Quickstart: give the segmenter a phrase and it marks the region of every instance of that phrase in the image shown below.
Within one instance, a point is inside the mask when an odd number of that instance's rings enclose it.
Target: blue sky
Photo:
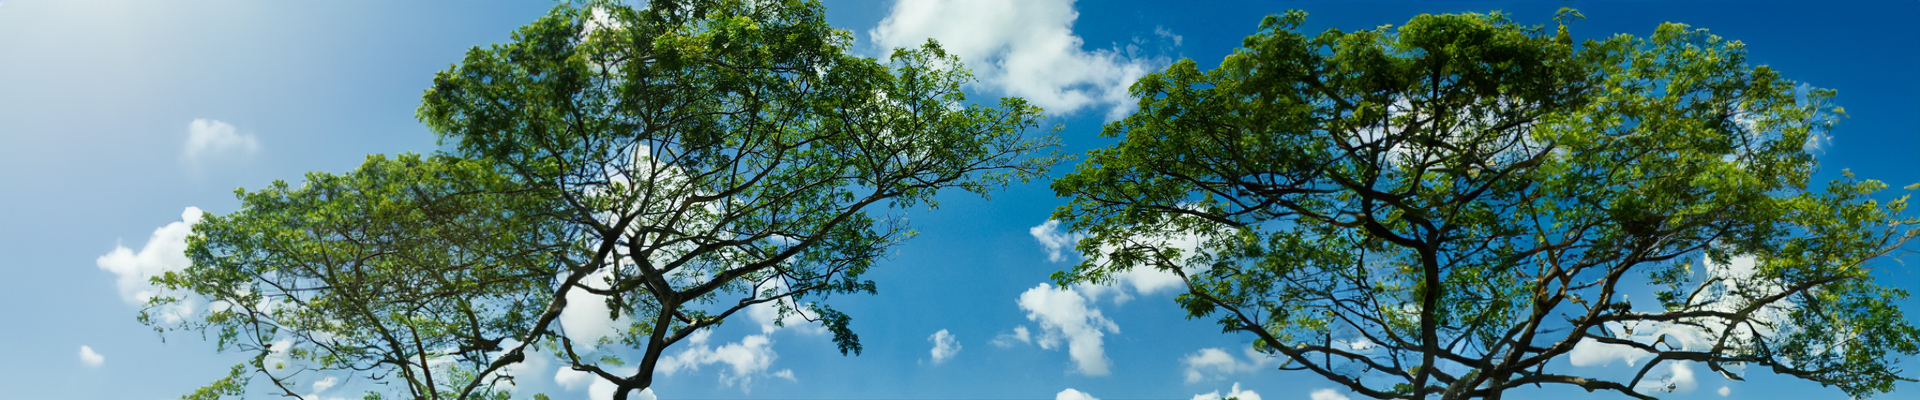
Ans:
[[[432,152],[435,137],[412,116],[423,88],[470,47],[505,41],[510,31],[551,9],[549,1],[74,1],[0,0],[0,275],[0,399],[172,399],[220,376],[243,355],[215,353],[211,344],[192,334],[160,336],[135,321],[138,274],[168,266],[187,206],[224,214],[238,206],[231,192],[314,171],[345,172],[371,153]],[[1245,354],[1246,338],[1222,333],[1210,320],[1187,321],[1171,301],[1175,291],[1147,277],[1109,288],[1052,288],[1040,285],[1074,259],[1070,249],[1051,260],[1043,223],[1061,201],[1041,181],[1012,187],[988,201],[958,195],[910,216],[920,234],[868,275],[880,285],[880,295],[837,297],[836,307],[851,314],[867,350],[860,357],[841,357],[824,334],[804,326],[773,329],[746,315],[715,330],[706,342],[680,345],[740,357],[701,357],[655,382],[659,398],[1060,399],[1082,394],[1103,399],[1187,399],[1206,394],[1256,393],[1261,399],[1341,399],[1347,394],[1311,375],[1275,371],[1277,363]],[[1560,6],[1577,6],[1588,18],[1574,25],[1575,36],[1646,35],[1661,21],[1684,22],[1747,43],[1753,62],[1773,66],[1792,79],[1835,90],[1849,113],[1820,157],[1826,179],[1844,169],[1898,186],[1920,181],[1920,75],[1920,1],[1738,2],[1223,1],[1200,4],[1154,1],[986,0],[826,0],[830,22],[857,35],[862,53],[936,37],[976,68],[975,97],[1021,95],[1050,110],[1069,151],[1077,153],[1111,143],[1097,136],[1101,123],[1132,108],[1122,89],[1131,79],[1185,56],[1210,69],[1265,15],[1296,7],[1308,11],[1307,30],[1364,28],[1404,22],[1419,13],[1505,10],[1524,23],[1545,23]],[[1701,370],[1694,389],[1671,398],[1843,399],[1839,391],[1755,371],[1747,382],[1731,382]],[[566,399],[596,399],[591,383],[556,373],[553,362],[526,368],[518,390]],[[1881,262],[1883,283],[1920,290],[1911,266]],[[1567,387],[1520,392],[1524,397],[1615,398]],[[331,387],[307,387],[322,397],[345,396],[363,380],[341,380]],[[1920,386],[1905,384],[1884,399],[1920,399]]]

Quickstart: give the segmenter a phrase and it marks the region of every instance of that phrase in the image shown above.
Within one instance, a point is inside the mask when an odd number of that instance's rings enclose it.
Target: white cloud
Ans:
[[[594,379],[588,390],[589,400],[612,400],[618,389],[618,385],[603,379]],[[657,400],[657,397],[650,387],[633,394],[629,395],[628,400]]]
[[[1084,238],[1084,234],[1064,232],[1059,229],[1059,221],[1049,220],[1042,224],[1030,228],[1029,232],[1046,250],[1049,262],[1060,262],[1068,259],[1064,251],[1072,251],[1078,240]]]
[[[501,381],[495,384],[494,387],[516,392],[522,385],[527,384],[529,380],[545,373],[552,363],[550,357],[540,353],[530,346],[525,352],[523,361],[511,364],[504,368],[504,375],[513,377],[512,381]],[[509,339],[500,345],[504,348],[512,348],[521,344],[516,340]],[[500,353],[498,357],[505,357],[507,353]]]
[[[92,349],[90,346],[82,345],[79,350],[78,357],[82,363],[90,367],[100,367],[104,362],[104,357]]]
[[[332,376],[328,376],[323,379],[312,382],[311,386],[314,392],[321,392],[337,385],[338,381],[337,377]]]
[[[618,389],[618,385],[610,381],[596,377],[592,373],[581,371],[575,371],[567,367],[561,367],[555,374],[554,381],[569,391],[578,390],[581,385],[587,385],[588,400],[611,400]],[[657,400],[657,397],[650,387],[629,395],[628,400]],[[612,368],[607,371],[617,375],[629,375],[637,370],[628,366],[627,368]]]
[[[1333,389],[1319,389],[1310,393],[1310,400],[1349,400],[1349,397],[1336,391]]]
[[[1184,281],[1175,273],[1154,268],[1137,267],[1109,275],[1114,281],[1104,284],[1088,284],[1076,285],[1077,290],[1093,302],[1103,297],[1110,298],[1116,305],[1125,303],[1137,295],[1143,296],[1172,291],[1184,287]],[[1067,260],[1069,253],[1083,258],[1089,256],[1073,252],[1073,246],[1086,235],[1079,233],[1060,231],[1059,221],[1049,220],[1029,229],[1029,233],[1047,250],[1049,261],[1057,262]],[[1181,234],[1171,238],[1142,240],[1164,247],[1178,249],[1184,257],[1196,254],[1202,241],[1197,235]],[[1104,253],[1113,251],[1113,247],[1103,247],[1099,252]],[[1191,273],[1203,271],[1199,268],[1188,268],[1186,272]]]
[[[1622,360],[1629,366],[1633,366],[1640,360],[1651,357],[1652,354],[1636,348],[1624,345],[1602,343],[1591,340],[1581,340],[1575,344],[1569,355],[1568,360],[1572,365],[1581,367],[1594,366],[1605,366],[1616,360]]]
[[[997,347],[1006,348],[1011,347],[1017,343],[1027,344],[1031,342],[1031,335],[1029,329],[1023,325],[1019,325],[1014,328],[1012,333],[1000,334],[990,342]]]
[[[790,301],[781,300],[773,302],[758,303],[750,306],[745,310],[749,317],[759,325],[763,334],[770,334],[784,328],[795,329],[805,333],[816,334],[823,334],[827,331],[822,323],[807,321],[808,316],[803,314],[805,308]],[[786,286],[781,281],[776,280],[756,286],[755,293],[761,293],[772,289],[775,293],[787,291]],[[780,312],[776,303],[783,303],[793,311],[784,317],[779,316]]]
[[[1272,359],[1249,348],[1245,349],[1246,360],[1242,360],[1219,348],[1204,348],[1182,358],[1181,363],[1186,366],[1185,373],[1185,381],[1190,384],[1210,379],[1219,379],[1232,374],[1256,371],[1265,367]]]
[[[1233,398],[1239,400],[1262,400],[1260,395],[1250,390],[1240,390],[1240,386],[1237,382],[1232,385],[1230,392],[1223,396],[1218,391],[1202,394],[1195,395],[1191,400],[1220,400],[1229,398]],[[1316,400],[1319,400],[1316,394]]]
[[[568,306],[563,309],[559,318],[563,333],[577,345],[587,348],[595,348],[602,340],[620,334],[621,328],[631,324],[624,313],[615,319],[607,319],[610,312],[605,296],[597,295],[579,287],[573,287],[566,295]],[[597,288],[604,288],[608,286],[607,279],[611,276],[612,268],[603,268],[588,275],[581,280],[581,284]]]
[[[1730,387],[1726,386],[1721,387],[1723,388],[1718,389],[1717,393],[1723,397],[1730,396]]]
[[[961,350],[962,347],[948,330],[943,329],[927,337],[928,340],[934,343],[934,347],[930,350],[933,363],[938,364],[950,359]]]
[[[743,391],[747,391],[754,377],[766,375],[766,371],[778,356],[771,347],[772,341],[765,335],[750,335],[737,342],[714,347],[706,345],[707,335],[697,334],[690,339],[689,346],[676,355],[661,357],[656,365],[656,370],[670,376],[682,370],[698,370],[701,366],[718,363],[726,364],[730,368],[720,374],[720,381],[729,386],[738,385]],[[790,371],[785,378],[792,379]]]
[[[188,136],[182,155],[189,161],[198,162],[205,157],[229,153],[253,154],[259,150],[259,144],[257,139],[254,135],[238,133],[234,126],[222,121],[207,119],[195,119],[188,125]]]
[[[1044,349],[1055,349],[1064,341],[1070,356],[1075,362],[1077,371],[1085,375],[1102,376],[1109,374],[1110,361],[1104,355],[1103,338],[1105,332],[1119,333],[1119,327],[1111,320],[1103,316],[1099,309],[1090,307],[1091,300],[1070,288],[1055,288],[1049,284],[1043,283],[1021,294],[1017,302],[1020,307],[1028,312],[1027,317],[1039,324],[1043,332],[1036,342]]]
[[[1107,107],[1106,118],[1116,120],[1136,107],[1127,89],[1136,80],[1167,61],[1163,58],[1140,57],[1137,47],[1083,50],[1083,40],[1071,31],[1078,14],[1073,7],[1073,0],[898,0],[887,17],[867,33],[881,49],[916,48],[930,38],[938,40],[949,53],[960,57],[975,73],[982,85],[1008,95],[1021,97],[1056,114],[1071,113],[1084,108]]]
[[[1669,372],[1656,382],[1643,382],[1635,390],[1641,392],[1660,392],[1687,393],[1693,391],[1699,386],[1691,365],[1692,361],[1668,361]]]
[[[288,364],[292,359],[289,353],[293,344],[290,339],[282,339],[269,344],[268,354],[262,361],[268,368],[276,370],[286,369]]]
[[[1099,400],[1098,398],[1086,393],[1070,388],[1056,394],[1055,400]]]
[[[570,391],[579,389],[580,386],[588,384],[596,380],[592,373],[583,371],[577,371],[568,367],[558,368],[554,376],[554,382]]]
[[[157,296],[182,297],[181,293],[165,293],[149,280],[170,271],[181,271],[191,264],[185,253],[187,247],[186,239],[191,233],[191,226],[198,223],[204,214],[197,207],[187,207],[181,215],[182,221],[170,223],[155,230],[140,251],[136,252],[123,246],[116,245],[114,250],[95,259],[97,267],[115,274],[120,297],[130,305],[143,306],[151,299]],[[184,298],[181,302],[157,312],[163,323],[176,323],[194,310],[196,302],[191,298]]]

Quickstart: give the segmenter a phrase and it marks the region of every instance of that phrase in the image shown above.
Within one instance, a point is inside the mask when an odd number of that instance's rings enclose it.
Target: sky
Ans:
[[[412,114],[433,73],[449,67],[469,48],[508,40],[510,31],[550,10],[552,1],[350,1],[0,0],[0,350],[0,399],[174,399],[223,375],[244,354],[221,353],[197,334],[158,334],[135,320],[147,275],[183,266],[182,240],[200,210],[221,215],[236,210],[235,188],[261,188],[274,180],[299,181],[306,172],[344,173],[370,155],[436,151],[435,137]],[[1249,337],[1223,333],[1211,320],[1188,320],[1172,301],[1176,287],[1148,276],[1102,287],[1052,287],[1047,276],[1076,262],[1067,233],[1048,223],[1048,214],[1064,203],[1041,181],[1011,186],[988,201],[961,195],[943,197],[940,209],[909,214],[919,233],[866,276],[879,284],[879,295],[835,297],[835,307],[850,314],[866,348],[859,356],[841,356],[821,329],[803,324],[775,327],[766,315],[741,315],[702,338],[667,351],[677,366],[657,376],[653,394],[662,399],[1213,399],[1218,398],[1328,400],[1359,398],[1311,374],[1277,371],[1278,362],[1247,352]],[[1306,32],[1400,24],[1421,13],[1506,11],[1525,24],[1547,23],[1558,7],[1575,6],[1588,17],[1573,26],[1576,38],[1649,33],[1661,22],[1683,22],[1747,44],[1752,63],[1770,65],[1792,79],[1835,90],[1849,115],[1820,149],[1821,181],[1847,171],[1900,186],[1920,181],[1920,83],[1920,1],[1788,1],[1652,2],[1317,1],[827,0],[829,22],[856,35],[855,51],[870,55],[936,38],[967,62],[981,80],[967,88],[978,98],[1021,96],[1047,109],[1072,154],[1113,143],[1097,135],[1101,125],[1133,110],[1125,89],[1134,79],[1184,57],[1212,69],[1266,15],[1297,8],[1307,11]],[[1677,367],[1687,384],[1669,399],[1840,399],[1839,390],[1755,371],[1744,383]],[[604,400],[610,389],[538,359],[522,367],[518,394],[546,393],[556,399]],[[342,376],[303,387],[318,398],[350,397],[364,379]],[[1876,263],[1881,282],[1913,291],[1920,283],[1904,263]],[[1618,396],[1562,387],[1518,391],[1522,398],[1600,399]],[[1619,373],[1629,360],[1558,365],[1582,373]],[[1903,384],[1887,399],[1920,399],[1920,385]],[[1920,302],[1907,300],[1901,306],[1920,313]]]

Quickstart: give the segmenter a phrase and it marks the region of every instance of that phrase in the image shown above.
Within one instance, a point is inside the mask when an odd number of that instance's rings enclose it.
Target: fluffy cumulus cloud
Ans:
[[[570,368],[559,368],[556,372],[553,379],[555,383],[568,390],[577,390],[583,386],[588,385],[595,381],[595,376],[589,372],[574,370]]]
[[[950,359],[961,350],[961,346],[952,334],[947,329],[943,329],[929,336],[928,340],[934,344],[930,352],[933,363],[937,364],[942,363]]]
[[[1717,392],[1721,396],[1725,397],[1730,395],[1730,387],[1726,386],[1722,386]]]
[[[1064,346],[1075,363],[1075,371],[1092,376],[1103,376],[1109,373],[1110,362],[1104,354],[1103,336],[1107,333],[1119,333],[1119,327],[1091,304],[1092,300],[1069,287],[1056,288],[1049,284],[1043,283],[1021,294],[1017,301],[1020,308],[1028,312],[1027,317],[1041,327],[1042,332],[1035,341],[1044,349],[1055,349]]]
[[[260,146],[257,138],[250,134],[239,133],[234,126],[222,121],[207,119],[195,119],[188,125],[188,136],[182,155],[186,159],[195,163],[210,157],[232,154],[241,155],[249,155],[258,151]]]
[[[79,351],[78,356],[80,361],[84,364],[90,367],[100,367],[104,362],[104,357],[89,346],[85,345],[81,345]]]
[[[938,40],[948,52],[959,57],[972,69],[984,87],[1009,95],[1022,97],[1053,113],[1069,113],[1084,109],[1105,108],[1108,119],[1117,119],[1136,107],[1127,90],[1134,81],[1166,62],[1166,58],[1142,56],[1136,43],[1107,49],[1084,50],[1084,40],[1071,30],[1078,16],[1072,0],[897,0],[886,18],[867,33],[881,49],[916,48],[930,39]],[[1156,34],[1168,40],[1178,36],[1168,32]]]
[[[1569,353],[1568,360],[1572,365],[1581,367],[1596,366],[1606,366],[1615,361],[1623,361],[1626,365],[1632,366],[1640,360],[1653,356],[1652,354],[1630,346],[1602,343],[1590,340],[1584,340],[1576,343],[1574,349]]]
[[[563,309],[558,320],[565,336],[579,346],[590,349],[597,346],[603,339],[607,339],[619,333],[623,327],[631,324],[624,314],[615,319],[609,319],[610,309],[604,296],[592,293],[576,286],[566,294],[568,306]],[[607,279],[611,276],[612,268],[604,268],[583,278],[580,283],[591,287],[604,288],[608,286]]]
[[[1151,268],[1136,268],[1111,274],[1112,281],[1102,284],[1081,284],[1058,288],[1044,282],[1023,293],[1016,302],[1020,308],[1028,313],[1027,318],[1039,324],[1040,332],[1036,335],[1023,325],[1013,328],[1012,332],[999,334],[991,343],[1003,348],[1026,343],[1036,343],[1044,349],[1066,348],[1075,363],[1075,370],[1082,374],[1096,376],[1107,375],[1111,362],[1105,357],[1103,336],[1107,333],[1119,333],[1119,326],[1104,316],[1094,303],[1108,298],[1116,305],[1122,305],[1133,297],[1171,292],[1184,286],[1184,281],[1175,273]],[[1083,235],[1062,231],[1058,222],[1050,220],[1028,229],[1028,233],[1046,249],[1049,261],[1059,262],[1088,256],[1069,251]],[[1183,254],[1194,254],[1201,242],[1197,236],[1183,235],[1178,237],[1148,239],[1158,245],[1181,249]]]
[[[1086,393],[1070,388],[1069,388],[1057,393],[1054,400],[1099,400],[1098,398]]]
[[[1042,224],[1029,228],[1029,234],[1035,238],[1044,248],[1047,253],[1049,262],[1061,262],[1067,260],[1069,252],[1073,250],[1077,243],[1084,235],[1076,233],[1064,232],[1059,228],[1060,222],[1053,220],[1048,220]]]
[[[182,296],[178,293],[164,293],[162,289],[152,284],[150,280],[167,272],[183,270],[191,264],[185,253],[187,247],[186,239],[191,233],[191,226],[199,222],[204,213],[196,207],[187,207],[181,215],[181,221],[169,223],[155,230],[138,252],[117,244],[114,249],[96,259],[97,268],[116,274],[116,284],[120,297],[130,305],[143,306],[151,299],[157,296]],[[186,299],[167,308],[155,311],[160,320],[167,323],[177,323],[197,307],[191,297]]]
[[[1232,385],[1229,392],[1223,395],[1218,391],[1202,394],[1195,395],[1191,400],[1219,400],[1231,398],[1241,400],[1262,400],[1261,396],[1255,392],[1250,390],[1242,390],[1237,382]],[[1319,400],[1316,396],[1315,400]]]
[[[504,373],[515,379],[498,381],[492,387],[508,390],[517,393],[521,386],[537,379],[547,371],[552,368],[553,360],[551,356],[541,353],[535,348],[530,348],[523,361],[511,364],[504,368]],[[501,344],[503,348],[513,348],[521,344],[516,340],[508,339]],[[506,357],[505,352],[496,357]]]
[[[755,377],[773,376],[793,380],[792,371],[786,370],[767,372],[778,355],[772,348],[772,340],[766,335],[750,335],[737,342],[716,346],[708,345],[711,330],[701,330],[689,338],[686,347],[677,355],[661,356],[655,370],[670,376],[682,371],[693,371],[710,364],[725,364],[728,368],[720,373],[720,381],[727,386],[738,386],[745,392],[750,390],[750,385]]]
[[[1245,356],[1244,360],[1224,350],[1217,348],[1204,348],[1182,358],[1181,362],[1185,367],[1185,382],[1190,383],[1195,383],[1207,380],[1217,380],[1233,374],[1256,371],[1265,367],[1273,359],[1248,348],[1244,350]]]

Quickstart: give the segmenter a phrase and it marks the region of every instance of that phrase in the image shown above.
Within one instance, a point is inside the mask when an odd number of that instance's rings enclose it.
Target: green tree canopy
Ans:
[[[1903,377],[1894,356],[1915,353],[1920,334],[1893,304],[1907,293],[1875,284],[1871,264],[1917,235],[1914,218],[1901,216],[1907,197],[1876,202],[1882,183],[1847,176],[1822,188],[1807,188],[1818,166],[1809,141],[1828,134],[1843,110],[1830,104],[1834,92],[1800,85],[1765,66],[1749,66],[1743,45],[1677,23],[1661,24],[1650,37],[1617,36],[1574,44],[1564,25],[1579,14],[1563,10],[1558,31],[1518,24],[1499,14],[1421,15],[1398,27],[1302,34],[1298,11],[1268,18],[1218,68],[1203,72],[1187,59],[1134,84],[1140,111],[1103,131],[1121,142],[1097,151],[1053,188],[1071,201],[1054,216],[1087,235],[1078,247],[1090,257],[1058,280],[1098,282],[1130,268],[1155,268],[1181,275],[1189,291],[1176,299],[1195,317],[1216,317],[1225,330],[1257,334],[1256,349],[1284,359],[1282,369],[1311,371],[1362,395],[1378,398],[1493,398],[1522,385],[1564,384],[1644,398],[1672,389],[1655,367],[1694,361],[1735,380],[1757,370],[1833,385],[1857,398],[1888,391]],[[1628,376],[1548,365],[1584,346],[1612,346],[1651,357]]]
[[[215,304],[207,313],[177,324],[143,318],[160,328],[216,331],[221,347],[253,352],[255,359],[192,397],[241,394],[252,377],[266,376],[277,392],[295,396],[293,384],[329,371],[354,374],[386,384],[367,395],[434,399],[505,398],[513,364],[542,348],[571,367],[617,384],[616,399],[651,385],[655,364],[668,347],[753,305],[773,305],[781,313],[823,323],[843,353],[862,349],[845,316],[824,303],[829,295],[876,290],[862,275],[912,232],[894,209],[933,204],[942,188],[985,194],[1009,182],[1035,177],[1060,160],[1053,134],[1029,135],[1041,112],[1019,99],[1002,99],[997,108],[968,102],[959,89],[971,76],[935,44],[897,52],[885,62],[849,54],[851,34],[829,27],[815,1],[662,1],[640,10],[609,2],[562,8],[514,33],[512,43],[472,49],[463,61],[438,75],[417,113],[450,149],[436,156],[370,157],[362,167],[343,175],[313,173],[299,186],[278,182],[263,190],[241,193],[242,210],[201,221],[190,240],[191,268],[158,279],[166,287],[206,297]],[[598,343],[574,343],[557,318],[580,301],[605,301],[608,319],[628,324]],[[631,349],[633,356],[583,350],[616,345]],[[178,295],[155,303],[186,301]]]

